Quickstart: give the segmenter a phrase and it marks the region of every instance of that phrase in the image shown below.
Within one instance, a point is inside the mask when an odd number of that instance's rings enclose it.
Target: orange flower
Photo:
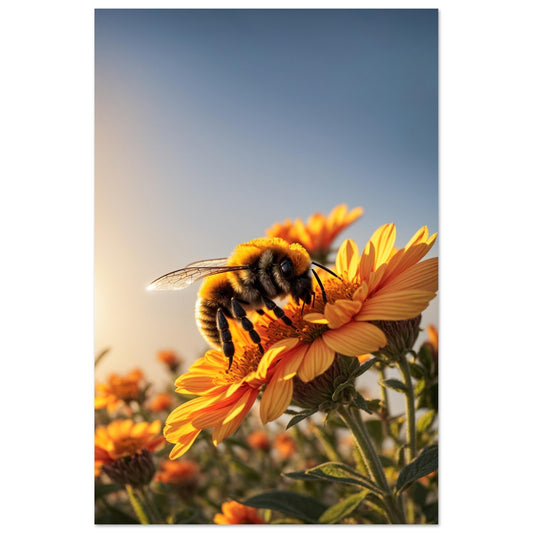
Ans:
[[[185,453],[191,446],[202,429],[213,428],[212,441],[216,445],[234,433],[254,403],[263,385],[268,381],[270,374],[258,375],[257,370],[262,354],[256,344],[249,345],[249,340],[242,329],[229,322],[235,347],[235,352],[231,369],[228,370],[228,361],[221,351],[210,350],[190,367],[188,372],[177,379],[175,383],[177,393],[196,395],[197,397],[175,408],[167,418],[164,434],[168,442],[176,444],[170,454],[171,459],[177,458]]]
[[[438,358],[438,331],[436,327],[432,325],[428,325],[427,330],[428,340],[424,344],[428,346],[432,353],[434,358]]]
[[[259,449],[266,452],[270,449],[270,444],[267,435],[264,431],[259,430],[250,434],[247,438],[247,442],[250,447],[255,449]]]
[[[158,352],[157,359],[163,363],[168,367],[171,372],[176,372],[182,363],[183,361],[174,351],[170,350],[163,350]]]
[[[129,419],[116,419],[107,426],[98,426],[96,429],[94,442],[95,446],[95,472],[98,476],[102,465],[116,461],[123,457],[129,456],[133,456],[145,449],[152,452],[163,445],[165,439],[160,435],[161,427],[161,423],[157,420],[149,424],[145,422],[134,424],[133,420]]]
[[[222,514],[218,513],[214,516],[214,522],[217,524],[222,524],[226,525],[231,524],[235,525],[238,524],[265,524],[265,521],[261,517],[256,509],[251,507],[246,506],[235,501],[230,501],[222,504]]]
[[[288,220],[282,223],[276,223],[266,231],[267,237],[279,237],[290,243],[299,243],[306,248],[309,253],[316,259],[321,260],[325,260],[333,242],[340,232],[355,221],[362,215],[363,211],[361,207],[355,208],[348,212],[346,204],[341,204],[333,209],[327,217],[321,213],[316,213],[309,217],[306,224],[299,218],[294,221]]]
[[[140,382],[144,377],[142,371],[138,369],[135,369],[125,376],[120,376],[114,373],[109,375],[107,384],[96,384],[95,410],[107,407],[109,414],[116,410],[125,403],[136,400],[138,401],[140,396]]]
[[[296,445],[294,439],[286,433],[279,433],[275,438],[274,443],[274,447],[282,458],[290,458],[294,453],[296,449]]]
[[[292,320],[292,327],[276,322],[258,324],[256,329],[269,347],[257,370],[260,377],[274,370],[262,397],[260,413],[263,423],[276,419],[287,408],[292,397],[293,387],[292,379],[296,374],[304,382],[309,382],[329,368],[337,353],[349,356],[365,356],[387,345],[386,335],[371,321],[388,320],[403,320],[415,317],[425,309],[431,299],[435,297],[438,286],[438,258],[433,258],[419,262],[433,245],[437,235],[428,237],[427,227],[421,228],[404,248],[398,250],[394,248],[395,228],[394,224],[388,224],[376,230],[360,257],[354,241],[346,240],[340,247],[336,260],[336,270],[340,277],[329,276],[323,283],[327,297],[326,303],[318,290],[311,312],[302,316],[302,310],[291,302],[285,309],[285,314]]]
[[[199,467],[197,463],[193,461],[183,460],[172,461],[168,460],[162,462],[160,466],[160,470],[156,475],[155,480],[168,484],[181,487],[188,486],[188,487],[195,486],[198,480],[199,472]]]
[[[167,393],[160,393],[154,396],[148,406],[150,410],[156,412],[167,411],[170,406],[172,402],[171,396]]]

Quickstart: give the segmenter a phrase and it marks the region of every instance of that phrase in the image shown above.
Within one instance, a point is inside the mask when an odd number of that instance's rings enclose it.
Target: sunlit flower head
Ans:
[[[265,354],[258,369],[260,376],[274,370],[262,398],[260,412],[263,423],[274,419],[289,406],[293,391],[293,377],[297,375],[303,382],[309,382],[328,369],[333,362],[336,353],[353,357],[364,356],[388,345],[386,335],[373,322],[383,320],[405,320],[418,316],[435,296],[438,288],[438,258],[432,258],[419,262],[431,248],[437,236],[428,237],[427,227],[421,228],[403,249],[394,249],[395,229],[394,224],[386,224],[376,231],[360,256],[354,241],[346,240],[340,247],[336,260],[336,270],[339,277],[328,275],[323,281],[327,302],[322,296],[321,291],[317,289],[314,304],[302,314],[302,309],[291,302],[283,309],[292,322],[292,327],[278,322],[263,323],[257,326],[258,332],[270,347]]]
[[[228,371],[228,360],[220,350],[210,350],[190,367],[188,372],[179,377],[175,383],[177,393],[198,396],[175,408],[167,418],[164,433],[167,440],[175,445],[170,454],[171,460],[179,457],[187,451],[203,429],[213,429],[212,436],[213,443],[217,445],[229,436],[234,433],[256,400],[262,387],[270,377],[268,372],[261,376],[256,371],[263,355],[256,344],[252,344],[242,331],[231,322],[230,326],[235,347],[232,366]]]
[[[214,523],[217,524],[231,525],[244,524],[265,524],[265,521],[261,517],[256,508],[246,506],[235,501],[230,501],[222,504],[222,513],[217,513],[214,517]]]
[[[95,474],[99,474],[103,466],[109,465],[127,458],[117,466],[123,466],[134,457],[143,455],[142,451],[152,452],[164,446],[164,438],[161,434],[161,421],[135,423],[130,419],[118,419],[105,426],[96,427],[94,442],[95,448]],[[139,460],[141,465],[146,462],[144,457]]]
[[[304,225],[303,221],[299,218],[294,221],[288,219],[282,223],[276,223],[266,231],[267,237],[279,237],[290,243],[299,243],[304,246],[313,258],[319,261],[326,261],[332,245],[338,234],[362,215],[363,210],[360,206],[349,211],[344,203],[334,208],[328,216],[321,213],[316,213],[309,217],[308,221]]]
[[[149,409],[154,412],[162,412],[167,411],[171,404],[172,404],[172,400],[171,396],[167,393],[163,392],[158,394],[154,396],[148,404]]]
[[[112,413],[123,405],[133,401],[139,401],[142,392],[141,383],[144,378],[142,371],[138,369],[135,369],[123,377],[114,373],[109,375],[106,383],[101,383],[96,385],[95,390],[96,394],[95,399],[95,409],[107,408],[108,412]]]

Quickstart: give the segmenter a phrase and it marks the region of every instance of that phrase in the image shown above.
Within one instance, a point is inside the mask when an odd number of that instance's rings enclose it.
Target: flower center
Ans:
[[[257,326],[258,332],[264,342],[266,349],[276,342],[286,338],[297,338],[304,343],[311,344],[314,340],[322,335],[329,327],[324,324],[315,324],[307,322],[303,319],[301,307],[291,303],[284,309],[286,315],[291,321],[293,325],[287,325],[280,319],[271,321]],[[315,305],[311,307],[306,306],[304,313],[317,310],[317,303],[315,300]]]
[[[351,299],[359,286],[358,284],[337,278],[329,278],[324,283],[324,287],[327,297],[328,303],[333,303],[339,299]],[[322,304],[322,308],[319,312],[323,311],[324,306]],[[320,300],[322,303],[322,296],[320,293]]]
[[[115,453],[117,456],[130,455],[135,455],[142,447],[142,443],[139,439],[132,437],[124,437],[114,442]]]
[[[239,382],[256,371],[260,361],[263,355],[256,345],[242,345],[238,344],[234,355],[232,365],[229,371],[224,370],[219,373],[220,382],[225,384],[230,383]]]

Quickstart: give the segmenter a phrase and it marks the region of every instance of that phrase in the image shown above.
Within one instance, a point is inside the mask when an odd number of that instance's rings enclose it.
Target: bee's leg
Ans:
[[[218,329],[221,341],[222,349],[223,353],[229,360],[228,372],[231,367],[235,350],[228,322],[221,308],[217,309],[216,321],[217,329]]]
[[[246,315],[246,311],[238,300],[232,297],[231,304],[231,308],[233,316],[237,319],[241,321],[241,324],[244,330],[247,331],[252,341],[257,344],[261,352],[264,352],[261,342],[260,336],[254,328],[253,324]]]
[[[271,310],[277,318],[283,320],[284,323],[288,325],[292,325],[292,321],[285,314],[282,308],[281,308],[273,301],[263,296],[263,300],[267,309]]]

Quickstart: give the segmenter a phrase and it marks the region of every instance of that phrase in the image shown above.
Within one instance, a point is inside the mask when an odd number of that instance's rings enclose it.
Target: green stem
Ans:
[[[378,455],[367,432],[358,410],[354,408],[350,409],[344,406],[342,406],[337,409],[339,415],[354,435],[356,444],[366,467],[370,473],[374,481],[384,492],[383,500],[386,506],[388,513],[390,522],[398,524],[404,522],[401,509],[399,509],[395,500],[391,492]]]
[[[128,484],[126,484],[126,488],[129,499],[132,506],[141,524],[150,524],[150,523],[143,507],[139,499],[135,493],[132,487]]]
[[[386,437],[390,436],[389,425],[390,410],[389,409],[389,399],[387,387],[380,385],[383,407],[381,419],[383,432],[384,436]],[[379,369],[380,381],[383,382],[386,380],[386,376],[385,367],[382,367]]]
[[[416,440],[415,400],[414,395],[414,390],[411,377],[409,365],[405,354],[402,354],[399,359],[399,369],[402,375],[404,383],[406,387],[405,397],[405,401],[407,424],[407,431],[408,459],[410,463],[416,456],[417,451]]]
[[[165,523],[158,510],[154,505],[144,486],[139,488],[139,491],[142,497],[143,502],[149,513],[154,523],[162,524]]]

